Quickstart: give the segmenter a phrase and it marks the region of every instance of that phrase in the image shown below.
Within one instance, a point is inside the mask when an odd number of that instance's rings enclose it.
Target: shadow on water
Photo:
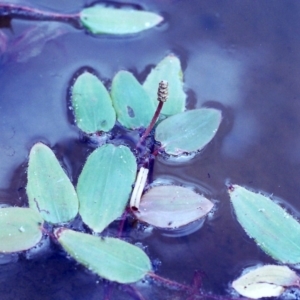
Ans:
[[[230,294],[230,284],[245,268],[257,264],[276,263],[271,258],[261,251],[245,233],[237,222],[230,205],[225,183],[232,182],[271,194],[297,216],[300,209],[299,197],[300,193],[300,140],[298,128],[300,124],[299,51],[300,22],[298,15],[300,4],[295,1],[273,1],[271,6],[267,1],[202,1],[144,0],[131,3],[162,14],[166,20],[165,25],[129,38],[95,37],[65,24],[41,25],[25,20],[0,18],[1,35],[0,40],[1,61],[0,78],[1,85],[0,92],[0,204],[21,206],[27,203],[25,190],[27,161],[30,148],[36,141],[43,141],[53,149],[74,184],[77,180],[87,155],[95,148],[90,144],[86,144],[72,120],[72,112],[68,110],[67,95],[70,82],[78,70],[85,66],[96,71],[107,85],[119,69],[131,70],[142,83],[152,66],[156,65],[166,54],[173,53],[182,61],[189,108],[205,106],[217,107],[223,111],[223,119],[220,130],[214,140],[191,160],[179,164],[160,158],[156,160],[152,176],[153,180],[168,180],[189,186],[213,200],[216,206],[214,213],[206,219],[200,229],[193,227],[190,231],[173,235],[142,225],[129,218],[123,235],[132,243],[140,242],[154,263],[158,274],[185,284],[191,284],[195,270],[203,271],[203,289],[208,292],[226,297]],[[0,298],[4,300],[19,299],[60,299],[69,300],[101,299],[112,288],[112,299],[137,299],[128,288],[106,282],[77,264],[66,256],[57,244],[44,241],[47,246],[43,255],[29,253],[0,257]],[[145,280],[136,285],[146,299],[184,299],[182,293]],[[79,10],[86,5],[86,1],[67,3],[29,0],[26,4],[50,10],[66,12]],[[32,41],[29,45],[35,51],[18,53],[8,49],[19,41],[19,52],[23,49],[20,45],[20,39],[45,29],[48,33],[42,40],[42,48]],[[295,291],[289,295],[290,299],[298,299]],[[117,220],[112,226],[113,233],[118,224]],[[113,134],[122,135],[121,129]]]

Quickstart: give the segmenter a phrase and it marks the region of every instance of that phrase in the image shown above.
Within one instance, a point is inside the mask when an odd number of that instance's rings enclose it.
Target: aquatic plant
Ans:
[[[123,70],[114,76],[109,92],[94,71],[84,69],[74,76],[74,83],[70,89],[70,101],[77,126],[96,148],[87,158],[75,188],[51,149],[43,143],[36,143],[30,150],[27,177],[27,192],[29,207],[5,207],[0,209],[0,253],[12,253],[27,250],[39,244],[42,239],[48,236],[78,262],[105,279],[123,284],[130,284],[147,277],[188,292],[188,299],[228,299],[224,297],[207,294],[202,290],[200,273],[196,272],[192,286],[187,286],[159,276],[154,273],[151,261],[144,250],[123,240],[122,232],[125,219],[129,216],[157,227],[172,230],[204,217],[213,208],[213,202],[183,186],[152,184],[148,176],[156,157],[187,156],[201,151],[214,137],[221,121],[221,112],[213,108],[204,108],[185,111],[185,94],[183,86],[183,76],[179,59],[173,55],[168,55],[150,73],[142,85],[131,72]],[[228,190],[235,216],[245,231],[261,249],[278,262],[289,266],[268,265],[251,267],[232,283],[232,287],[241,295],[255,299],[280,295],[289,287],[299,287],[300,278],[292,268],[300,263],[300,226],[298,221],[283,208],[268,197],[237,185],[229,185]],[[125,9],[100,5],[84,8],[81,12],[73,14],[58,14],[12,4],[0,4],[0,15],[30,19],[66,22],[78,28],[84,28],[92,34],[134,34],[153,27],[162,22],[163,18],[157,14],[137,9]],[[0,31],[0,50],[13,56],[24,53],[15,60],[22,62],[39,52],[46,41],[64,33],[57,25],[38,25],[26,33],[8,50],[6,36]],[[116,126],[132,133],[133,144],[125,142],[120,135],[116,140],[112,132]],[[113,237],[107,237],[104,231],[116,220],[120,221],[119,233]],[[35,51],[20,51],[26,44],[34,47]],[[41,32],[45,33],[40,39],[35,37]],[[78,220],[86,224],[78,226]]]
[[[38,244],[44,234],[49,235],[61,245],[70,256],[103,278],[125,284],[136,282],[146,276],[163,281],[189,291],[193,288],[164,279],[153,273],[150,259],[142,249],[120,239],[122,229],[117,237],[107,237],[100,235],[112,222],[121,217],[125,219],[127,214],[131,214],[141,221],[163,228],[177,228],[204,217],[213,208],[213,203],[204,197],[185,187],[172,185],[161,185],[152,187],[142,196],[147,179],[148,169],[159,154],[178,156],[200,151],[214,137],[221,122],[221,112],[213,108],[204,108],[188,111],[183,111],[185,107],[185,95],[183,87],[183,78],[179,59],[173,55],[168,55],[150,73],[142,86],[129,71],[121,71],[113,78],[110,93],[97,76],[85,70],[75,76],[74,83],[70,89],[70,100],[76,124],[93,144],[97,137],[105,136],[88,157],[81,172],[75,189],[50,148],[44,144],[38,143],[33,146],[29,155],[26,190],[30,208],[4,208],[0,210],[0,252],[8,253],[26,250]],[[116,126],[116,122],[130,131],[135,131],[138,137],[133,146],[123,144],[111,137],[110,131]],[[88,229],[84,232],[72,229],[72,221],[79,216]],[[151,85],[157,92],[157,100],[153,101]],[[144,179],[139,181],[141,171]],[[164,110],[165,102],[170,105]],[[169,81],[163,81],[165,76]],[[51,224],[51,230],[47,224]]]
[[[124,9],[120,9],[114,6],[102,5],[96,5],[82,9],[79,13],[69,14],[63,14],[43,11],[35,8],[14,4],[0,3],[0,16],[6,16],[33,20],[66,22],[77,27],[85,29],[94,34],[115,34],[119,35],[128,34],[133,34],[152,28],[163,21],[163,17],[154,13],[132,8]]]

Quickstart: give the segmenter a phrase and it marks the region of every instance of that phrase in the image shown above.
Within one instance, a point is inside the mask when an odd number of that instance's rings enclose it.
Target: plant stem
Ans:
[[[157,94],[159,103],[152,119],[149,125],[137,144],[136,147],[136,148],[140,148],[140,147],[144,141],[150,133],[154,126],[159,116],[162,109],[163,105],[166,101],[168,97],[168,82],[166,81],[160,81]]]
[[[122,215],[121,220],[121,221],[118,232],[118,238],[121,238],[123,232],[124,226],[126,219],[127,215],[127,211],[126,209]]]
[[[57,241],[56,237],[55,236],[52,232],[50,232],[42,226],[41,229],[41,230],[44,234],[49,236],[52,240]]]
[[[148,272],[150,273],[146,274],[155,280],[159,281],[167,285],[174,286],[176,288],[187,291],[191,291],[191,287],[182,284],[171,280],[166,278],[164,278],[152,272]]]
[[[164,103],[165,102],[159,102],[159,103],[152,119],[150,123],[145,132],[144,132],[137,145],[136,148],[139,148],[149,134],[153,128],[158,118]]]
[[[29,7],[20,6],[13,4],[0,4],[0,16],[9,16],[26,19],[30,19],[48,21],[53,21],[72,22],[76,21],[78,24],[79,14],[80,13],[72,14],[61,14],[43,11],[41,10]]]
[[[128,285],[126,286],[132,290],[127,292],[130,292],[131,296],[132,294],[137,297],[134,298],[138,298],[140,300],[146,300],[140,292],[141,291],[137,291],[139,290],[137,289],[132,285]]]

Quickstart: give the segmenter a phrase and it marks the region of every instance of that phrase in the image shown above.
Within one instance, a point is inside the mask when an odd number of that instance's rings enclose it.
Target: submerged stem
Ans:
[[[125,222],[127,215],[127,211],[126,209],[122,215],[121,219],[121,223],[119,227],[118,234],[118,238],[121,238],[124,227]]]
[[[164,103],[167,101],[168,95],[168,82],[166,81],[160,81],[158,89],[158,99],[159,103],[152,119],[149,125],[137,144],[136,148],[139,148],[150,133],[154,126],[159,116]]]
[[[191,291],[191,287],[171,280],[160,276],[152,272],[148,272],[150,273],[146,274],[155,280],[159,281],[167,285],[172,286],[179,289],[187,291]]]

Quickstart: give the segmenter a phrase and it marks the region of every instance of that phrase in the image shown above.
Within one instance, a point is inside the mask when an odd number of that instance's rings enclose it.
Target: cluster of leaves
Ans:
[[[260,248],[273,258],[283,264],[296,265],[300,264],[300,225],[298,221],[284,209],[266,196],[256,193],[237,185],[232,185],[228,188],[231,200],[237,219],[246,232],[256,243]],[[282,294],[287,287],[300,287],[300,277],[293,271],[285,266],[268,265],[266,266],[260,266],[251,270],[233,282],[232,286],[242,295],[254,299],[258,299],[264,297],[278,296]]]
[[[15,252],[28,249],[39,243],[46,228],[44,222],[52,225],[54,238],[77,261],[104,278],[121,283],[131,283],[139,280],[151,272],[151,262],[143,250],[118,238],[99,237],[105,228],[124,213],[137,176],[138,166],[136,157],[133,152],[143,151],[144,144],[131,149],[124,145],[114,145],[112,140],[108,140],[105,144],[97,148],[89,155],[80,175],[75,189],[50,148],[41,143],[35,144],[30,151],[27,176],[28,180],[26,190],[30,208],[1,208],[0,213],[0,252]],[[205,108],[185,112],[185,99],[180,62],[176,56],[168,55],[150,73],[142,86],[131,73],[124,71],[118,72],[112,81],[110,94],[97,76],[85,71],[79,75],[71,88],[71,99],[76,123],[81,130],[90,137],[109,131],[117,124],[142,133],[149,124],[155,110],[157,86],[162,79],[168,80],[170,88],[167,105],[162,110],[163,118],[157,122],[155,133],[155,142],[151,136],[151,144],[155,143],[159,149],[158,153],[164,152],[171,156],[200,150],[213,138],[221,121],[221,112],[215,109]],[[154,187],[142,196],[140,206],[134,213],[138,219],[158,227],[169,228],[177,228],[205,216],[214,205],[206,198],[185,187],[168,185]],[[69,224],[79,214],[82,220],[92,231],[94,235],[69,229]]]

